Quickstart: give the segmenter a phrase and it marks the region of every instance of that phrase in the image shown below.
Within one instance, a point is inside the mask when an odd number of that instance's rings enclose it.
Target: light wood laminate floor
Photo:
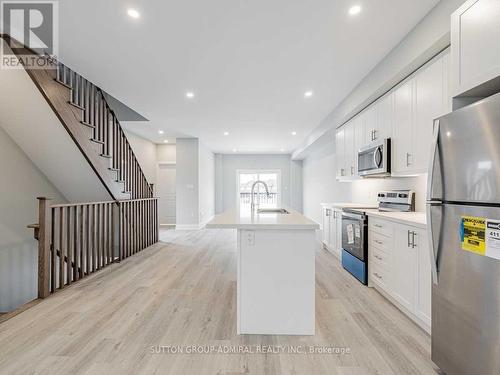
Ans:
[[[268,336],[236,334],[236,232],[231,230],[162,231],[163,242],[58,293],[0,325],[0,374],[259,374],[397,375],[438,373],[430,360],[430,337],[374,290],[363,286],[341,268],[337,259],[326,251],[318,249],[316,265],[316,336]],[[232,349],[252,350],[284,347],[287,351],[294,348],[301,353],[257,354],[168,354],[168,346],[184,348],[192,345]],[[349,348],[349,354],[304,354],[311,346],[318,348]],[[152,354],[152,346],[165,353]]]

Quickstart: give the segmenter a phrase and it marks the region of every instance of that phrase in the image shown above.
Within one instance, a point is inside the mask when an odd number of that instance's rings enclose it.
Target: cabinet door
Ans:
[[[393,92],[390,92],[380,99],[377,103],[377,128],[375,134],[375,139],[380,140],[392,137],[393,114]]]
[[[336,229],[335,233],[336,239],[336,249],[339,255],[340,259],[342,258],[342,211],[340,210],[336,210],[335,220],[336,224]]]
[[[500,29],[499,25],[500,15],[500,0],[468,0],[451,16],[451,35],[453,82],[453,96],[459,96],[467,91],[500,75],[500,49],[497,44],[500,39]]]
[[[378,132],[379,134],[378,127],[378,119],[377,115],[378,107],[377,102],[368,107],[363,113],[364,131],[364,144],[368,144],[378,139],[379,139]]]
[[[357,178],[358,176],[358,153],[359,149],[365,145],[365,123],[362,117],[358,117],[354,119],[354,148],[353,152],[354,164],[354,177]]]
[[[394,235],[394,248],[391,257],[391,267],[393,275],[390,280],[391,283],[390,288],[395,299],[411,313],[414,309],[416,273],[416,251],[411,245],[413,228],[402,225],[396,225]]]
[[[322,241],[324,245],[328,247],[328,246],[330,242],[330,208],[324,207],[323,206],[322,225]]]
[[[355,167],[354,160],[355,162],[354,153],[354,139],[355,125],[354,121],[351,121],[345,125],[345,166],[347,179],[353,179],[355,175]]]
[[[393,170],[394,174],[404,174],[411,170],[413,162],[412,139],[413,111],[413,92],[414,82],[413,78],[406,81],[394,90],[394,112],[393,135]]]
[[[416,295],[415,306],[415,315],[428,325],[429,328],[431,325],[431,295],[432,287],[431,262],[426,232],[417,228],[414,232],[414,243],[417,259]]]
[[[433,128],[433,121],[437,118],[445,113],[445,104],[443,100],[443,89],[444,85],[443,68],[443,58],[439,57],[420,70],[419,70],[414,79],[415,83],[414,97],[415,101],[414,108],[415,121],[413,125],[413,153],[413,164],[411,170],[414,172],[426,172],[428,166]]]
[[[336,152],[337,174],[337,179],[343,179],[346,177],[345,156],[345,127],[336,130]]]
[[[338,252],[337,247],[338,247],[337,240],[336,232],[337,230],[336,225],[337,223],[336,218],[338,215],[337,211],[334,209],[332,209],[330,219],[329,226],[330,224],[330,240],[329,244],[330,250],[338,256]]]

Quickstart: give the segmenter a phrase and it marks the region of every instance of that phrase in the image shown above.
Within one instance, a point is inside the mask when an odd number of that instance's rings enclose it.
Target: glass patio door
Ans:
[[[265,188],[262,184],[256,185],[254,192],[254,202],[259,204],[259,208],[278,208],[281,204],[280,171],[262,171],[238,171],[238,204],[241,210],[250,210],[251,204],[251,189],[254,182],[259,180],[264,182],[267,184],[269,191],[269,195],[267,195]]]

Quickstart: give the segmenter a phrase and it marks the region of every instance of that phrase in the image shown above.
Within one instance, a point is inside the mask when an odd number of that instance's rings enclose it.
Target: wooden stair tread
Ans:
[[[82,121],[80,121],[81,124],[91,128],[95,129],[95,126],[89,123]]]
[[[90,141],[104,145],[106,143],[102,141],[97,139],[91,138],[90,137]]]
[[[57,78],[53,80],[57,81],[56,82],[71,90],[73,90],[73,88],[71,86],[60,80],[57,79]]]
[[[77,108],[78,109],[85,111],[85,108],[84,108],[77,104],[72,102],[73,101],[68,101],[69,104]]]

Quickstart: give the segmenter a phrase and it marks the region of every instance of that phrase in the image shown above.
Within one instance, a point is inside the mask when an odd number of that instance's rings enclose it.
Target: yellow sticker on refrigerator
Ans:
[[[486,219],[480,217],[462,216],[461,225],[460,232],[461,230],[461,241],[462,249],[481,255],[486,255]]]

